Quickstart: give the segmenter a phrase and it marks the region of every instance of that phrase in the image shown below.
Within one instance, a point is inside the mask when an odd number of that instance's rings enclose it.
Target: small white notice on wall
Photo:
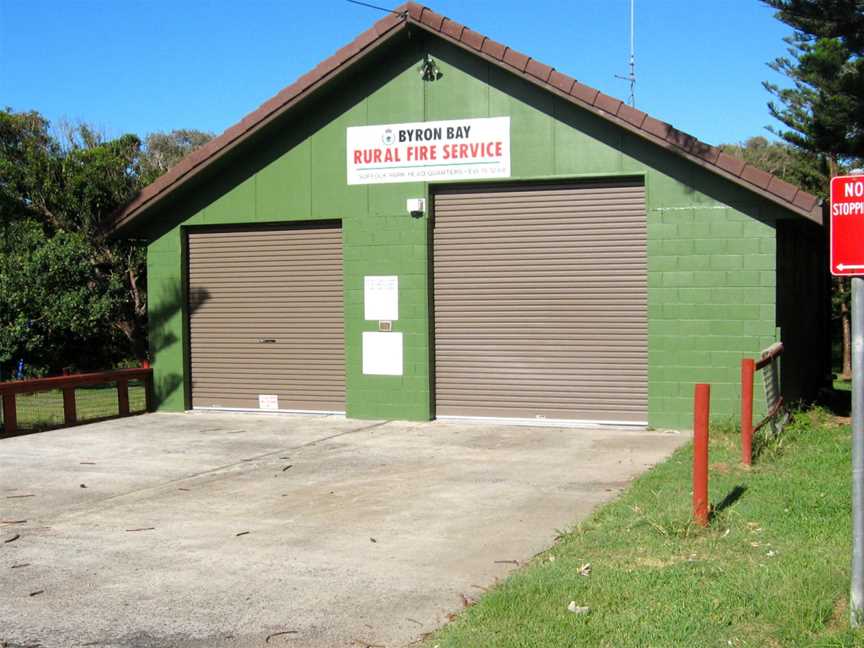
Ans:
[[[364,319],[369,320],[398,320],[398,276],[365,276],[364,281]]]
[[[362,332],[362,366],[363,374],[370,375],[403,375],[403,337],[401,332]]]
[[[278,395],[259,395],[259,408],[267,410],[279,410],[278,399]]]

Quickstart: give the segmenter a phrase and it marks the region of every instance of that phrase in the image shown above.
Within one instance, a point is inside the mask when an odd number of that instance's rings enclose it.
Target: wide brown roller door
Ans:
[[[466,187],[440,190],[434,197],[434,276],[435,394],[437,415],[561,419],[644,424],[647,420],[647,288],[646,213],[643,182],[627,181],[508,187]]]
[[[278,396],[278,409],[309,411],[345,411],[342,241],[340,227],[330,224],[323,226],[194,231],[188,234],[188,268],[191,387],[193,407],[259,408],[259,395]]]

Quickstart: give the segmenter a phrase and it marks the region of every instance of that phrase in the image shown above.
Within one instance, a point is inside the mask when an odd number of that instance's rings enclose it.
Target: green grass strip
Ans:
[[[64,421],[63,399],[61,389],[16,396],[18,425],[21,430],[41,429],[62,426]],[[117,390],[113,384],[103,386],[83,387],[75,389],[77,417],[79,422],[85,422],[118,416],[119,410]],[[145,393],[143,384],[133,381],[129,386],[129,395],[130,409],[133,413],[145,411]]]
[[[864,646],[864,633],[852,633],[847,620],[851,546],[851,500],[850,429],[820,410],[798,415],[779,441],[761,442],[755,466],[748,470],[739,465],[739,439],[733,428],[713,428],[710,449],[710,498],[714,505],[731,496],[706,531],[689,522],[692,448],[687,446],[637,480],[623,496],[600,509],[577,528],[563,534],[556,545],[513,574],[423,644],[425,648],[532,648],[541,646],[656,647]],[[591,610],[580,616],[566,610],[570,600]],[[580,575],[580,568],[588,562],[592,567],[589,576]]]

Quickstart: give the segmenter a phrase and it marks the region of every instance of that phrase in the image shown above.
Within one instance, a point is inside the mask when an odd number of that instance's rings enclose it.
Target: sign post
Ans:
[[[850,593],[850,617],[852,627],[859,627],[864,620],[864,276],[864,227],[864,174],[832,177],[830,191],[831,224],[830,261],[832,274],[836,276],[851,276],[852,382],[852,518],[853,534],[852,571]]]

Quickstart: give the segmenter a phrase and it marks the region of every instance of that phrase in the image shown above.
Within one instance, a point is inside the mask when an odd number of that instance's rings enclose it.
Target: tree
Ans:
[[[141,179],[143,184],[148,184],[164,173],[184,157],[213,138],[213,134],[206,132],[190,129],[179,129],[168,133],[158,132],[152,133],[146,137],[141,158]]]
[[[7,109],[0,112],[0,318],[0,376],[9,376],[11,365],[23,358],[31,374],[53,373],[66,366],[78,368],[105,368],[127,359],[144,360],[147,356],[146,251],[138,242],[112,239],[108,227],[112,213],[132,198],[138,190],[213,136],[190,129],[148,135],[144,143],[134,134],[111,139],[86,123],[59,123],[52,132],[50,123],[36,112],[17,113]]]
[[[762,136],[755,136],[737,144],[720,144],[721,150],[806,190],[814,192],[822,190],[826,177],[825,172],[816,157],[797,148],[783,141],[770,141]]]
[[[12,364],[19,358],[25,358],[30,372],[42,373],[68,366],[94,368],[117,346],[115,337],[104,323],[112,317],[114,296],[111,284],[115,279],[99,271],[90,261],[90,243],[81,234],[62,231],[49,238],[40,223],[32,219],[20,219],[7,226],[3,252],[0,257],[0,362]]]
[[[792,81],[791,87],[782,87],[766,81],[763,86],[777,99],[768,103],[769,112],[786,128],[773,131],[801,152],[812,155],[825,170],[826,177],[837,175],[858,162],[864,155],[864,34],[864,5],[857,0],[762,0],[776,10],[776,17],[794,29],[793,35],[785,40],[789,46],[787,56],[777,58],[768,65]],[[851,356],[848,282],[835,278],[832,302],[842,324],[843,377],[851,376]],[[823,181],[814,193],[824,198],[827,192],[827,182]]]
[[[106,227],[111,212],[132,198],[139,187],[138,160],[141,142],[132,134],[108,141],[89,127],[81,125],[68,129],[62,142],[50,133],[48,121],[36,113],[14,113],[8,109],[0,113],[0,225],[4,239],[0,245],[0,366],[8,366],[23,357],[33,373],[55,372],[65,366],[91,368],[112,364],[126,357],[146,358],[146,304],[143,293],[144,251],[130,242],[110,240]]]

